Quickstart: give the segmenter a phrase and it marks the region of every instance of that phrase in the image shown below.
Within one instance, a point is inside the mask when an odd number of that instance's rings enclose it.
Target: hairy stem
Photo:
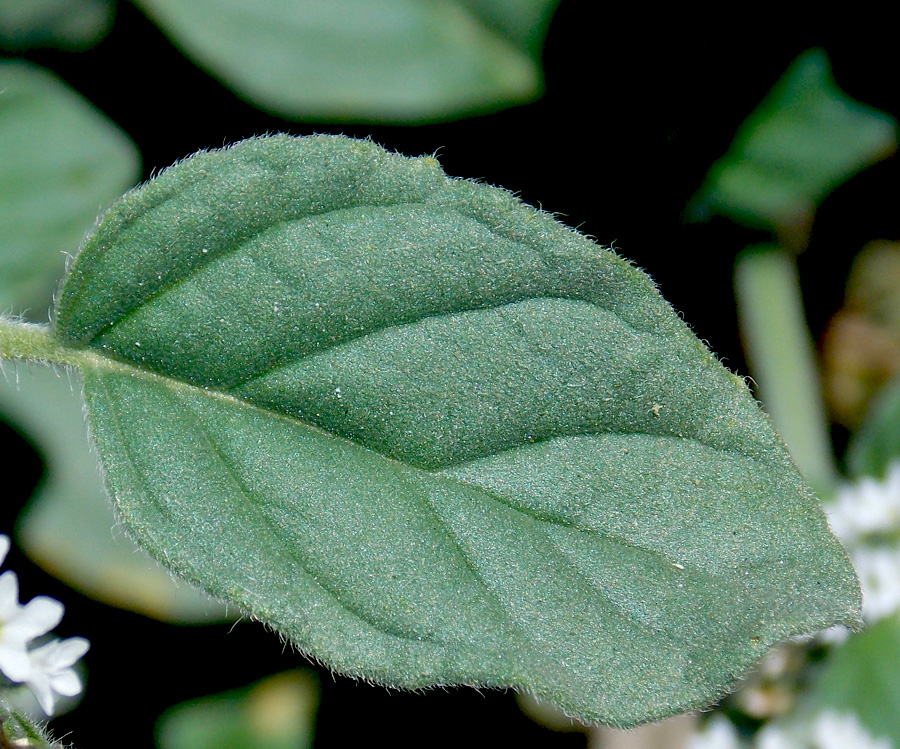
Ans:
[[[60,344],[51,334],[49,326],[16,321],[8,318],[0,317],[0,359],[21,359],[66,365],[77,365],[83,360],[85,355],[77,350],[68,348]]]

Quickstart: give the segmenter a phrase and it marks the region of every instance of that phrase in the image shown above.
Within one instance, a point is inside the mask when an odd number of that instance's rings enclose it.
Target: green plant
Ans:
[[[859,621],[860,595],[854,572],[812,494],[741,379],[725,370],[668,307],[647,277],[622,259],[495,188],[445,177],[434,158],[407,159],[348,138],[273,136],[193,156],[122,199],[105,215],[69,269],[50,328],[7,319],[0,323],[0,356],[69,366],[78,370],[109,491],[128,530],[163,564],[218,598],[232,602],[290,638],[299,648],[345,673],[408,688],[455,683],[513,687],[534,693],[585,721],[628,726],[710,704],[774,644],[788,636]]]
[[[88,679],[87,699],[62,730],[114,732],[107,700],[121,697],[122,680],[100,653],[101,622],[121,614],[95,601],[176,623],[213,622],[237,611],[167,574],[112,523],[77,395],[83,372],[112,491],[132,533],[191,579],[256,615],[346,672],[406,686],[455,680],[535,690],[585,718],[628,724],[712,699],[766,648],[752,631],[754,611],[771,634],[805,631],[857,613],[856,583],[809,492],[742,385],[685,331],[642,273],[500,191],[445,179],[434,159],[408,160],[349,139],[258,139],[188,160],[118,204],[86,243],[51,327],[17,324],[47,322],[58,278],[97,213],[140,178],[138,147],[68,86],[96,101],[140,144],[149,174],[202,144],[229,142],[240,133],[322,131],[323,122],[415,154],[446,147],[448,170],[512,185],[582,219],[610,213],[599,232],[614,231],[736,369],[729,330],[710,332],[682,289],[716,297],[706,275],[735,239],[697,245],[675,218],[701,174],[684,168],[650,204],[643,173],[656,173],[694,137],[714,140],[753,104],[738,94],[733,122],[718,117],[741,70],[712,87],[708,59],[727,71],[742,55],[685,40],[635,46],[626,34],[608,40],[561,76],[559,40],[573,52],[573,5],[563,4],[550,37],[547,100],[456,126],[355,128],[350,123],[430,124],[523,104],[543,93],[542,48],[555,0],[373,0],[331,1],[0,0],[1,47],[0,78],[0,345],[14,358],[0,366],[1,415],[42,453],[47,477],[23,512],[24,491],[7,502],[15,537],[10,563],[31,588],[25,555],[85,596],[66,618],[98,645],[81,668],[82,637],[60,647],[10,637],[23,610],[4,571],[0,663],[43,660],[31,677],[47,706]],[[848,283],[842,343],[825,345],[827,369],[840,360],[847,403],[824,405],[799,282],[828,233],[813,217],[824,198],[849,176],[896,149],[896,122],[839,90],[822,49],[802,54],[743,125],[688,207],[689,219],[722,214],[758,234],[735,264],[736,296],[752,386],[850,554],[865,593],[864,633],[830,632],[777,644],[713,713],[626,734],[640,747],[684,745],[677,732],[695,734],[691,747],[789,745],[798,749],[897,744],[900,548],[899,385],[888,383],[900,350],[894,295],[900,249],[873,241]],[[175,627],[132,616],[111,637],[126,650],[152,626],[151,670],[181,665],[185,678],[163,694],[133,684],[135,699],[119,730],[149,742],[153,720],[159,747],[311,745],[320,688],[307,670],[270,677],[291,659],[276,652],[268,665],[235,644],[248,632]],[[382,716],[376,690],[324,678],[317,745],[345,732],[349,713],[369,731],[417,733],[447,722],[422,717],[449,694],[391,696],[392,719],[377,727],[364,714]],[[50,743],[4,681],[0,743]],[[95,71],[128,64],[140,23],[153,66],[110,99]],[[502,737],[536,731],[501,694],[477,699]],[[684,68],[678,79],[709,84],[663,90],[654,77],[627,78],[636,61]],[[612,116],[578,116],[587,65]],[[828,435],[829,417],[857,431],[844,462]],[[553,194],[574,175],[604,174],[595,190]],[[597,146],[558,153],[560,125]],[[127,281],[135,260],[154,270],[141,280],[155,292],[147,299]],[[192,127],[146,128],[148,106]],[[292,163],[320,182],[307,204]],[[79,325],[96,314],[111,325],[80,340]],[[765,555],[786,547],[785,570],[767,568]],[[615,731],[597,728],[590,742],[619,746]],[[764,63],[755,45],[745,52],[765,87]],[[489,154],[500,136],[509,161],[500,170]],[[699,269],[673,283],[667,263]],[[703,48],[703,67],[683,66],[694,48]],[[278,374],[249,376],[274,357]],[[668,229],[635,237],[635,223],[663,227]],[[210,76],[176,60],[175,47]],[[697,166],[719,154],[691,150]],[[824,553],[837,568],[811,570]],[[665,155],[646,147],[665,134]],[[175,652],[192,635],[202,648]],[[469,706],[470,690],[446,690]],[[529,696],[526,710],[553,711]],[[726,543],[736,526],[744,545]],[[872,230],[855,214],[854,230]]]

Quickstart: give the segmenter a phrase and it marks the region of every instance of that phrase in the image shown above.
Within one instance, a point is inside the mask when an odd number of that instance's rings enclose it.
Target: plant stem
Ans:
[[[14,321],[8,318],[0,317],[0,359],[22,359],[63,364],[77,364],[82,357],[77,350],[67,348],[57,342],[51,334],[49,326]]]
[[[0,316],[0,358],[12,359],[16,358],[35,359],[49,359],[52,351],[51,347],[52,343],[48,327],[41,325],[18,322]]]
[[[771,244],[747,248],[737,259],[735,270],[735,286],[739,318],[748,362],[759,387],[759,395],[775,425],[785,441],[799,469],[816,490],[829,494],[837,480],[814,346],[805,319],[795,259],[781,248]]]

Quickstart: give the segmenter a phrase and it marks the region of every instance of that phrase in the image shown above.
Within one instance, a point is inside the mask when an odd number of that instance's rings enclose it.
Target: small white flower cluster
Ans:
[[[839,491],[836,499],[825,508],[833,531],[847,547],[861,582],[864,594],[864,619],[871,623],[900,610],[900,545],[884,539],[900,536],[900,461],[891,465],[884,481],[866,478]]]
[[[900,462],[894,462],[889,468],[884,482],[866,476],[854,484],[846,486],[839,491],[835,500],[826,507],[832,531],[847,545],[856,546],[865,536],[900,530]]]
[[[54,640],[29,650],[31,641],[50,632],[62,619],[64,608],[60,602],[45,596],[37,596],[24,606],[18,602],[18,579],[14,572],[8,571],[0,575],[0,670],[10,681],[27,685],[47,715],[52,716],[58,696],[75,696],[81,692],[82,685],[72,666],[88,651],[89,643],[85,638],[75,637],[62,640]],[[0,534],[0,565],[4,561],[10,547],[10,539]]]
[[[702,731],[694,735],[689,742],[688,749],[893,749],[892,743],[886,738],[874,738],[865,729],[854,714],[825,711],[817,715],[814,720],[804,723],[796,723],[786,726],[770,724],[758,733],[752,741],[741,738],[732,723],[722,715],[718,715],[709,720]]]

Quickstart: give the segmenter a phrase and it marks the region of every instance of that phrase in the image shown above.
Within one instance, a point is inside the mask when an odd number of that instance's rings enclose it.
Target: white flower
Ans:
[[[892,749],[892,744],[887,738],[873,738],[861,724],[855,714],[849,712],[840,714],[834,711],[826,711],[819,714],[812,723],[804,722],[795,722],[786,726],[770,724],[757,734],[754,746],[758,749]]]
[[[715,715],[707,721],[703,729],[689,739],[688,749],[741,749],[742,743],[732,722],[721,715]]]
[[[831,711],[821,713],[812,727],[812,733],[813,745],[818,749],[847,749],[851,747],[855,749],[892,749],[892,744],[887,738],[873,738],[860,723],[855,714],[851,713],[840,714]]]
[[[85,638],[76,637],[63,640],[55,640],[28,651],[29,642],[53,629],[62,619],[64,608],[60,602],[45,596],[38,596],[22,607],[18,600],[18,580],[14,572],[8,571],[0,575],[0,671],[13,682],[23,682],[28,686],[47,715],[52,715],[58,696],[76,696],[82,689],[81,682],[72,667],[89,649],[89,643]],[[0,565],[4,562],[10,547],[10,539],[0,533]]]
[[[0,534],[0,565],[2,565],[10,548],[10,541],[9,537],[3,534]]]
[[[864,605],[863,614],[866,621],[871,623],[900,610],[900,549],[860,547],[852,551],[851,556],[864,593]]]
[[[890,467],[884,481],[866,477],[856,483],[840,490],[835,500],[827,508],[830,524],[833,531],[845,544],[852,545],[862,536],[873,533],[884,532],[900,528],[900,462],[895,462]]]
[[[900,531],[900,462],[893,462],[883,482],[868,477],[842,489],[834,501],[826,507],[833,532],[847,545],[864,593],[864,619],[871,623],[900,610],[900,547],[885,541],[885,536]],[[826,641],[839,643],[846,633],[830,633],[822,637]],[[874,534],[884,534],[880,540]]]
[[[30,675],[25,681],[34,694],[45,713],[49,716],[53,714],[57,697],[62,696],[72,697],[80,693],[82,688],[80,680],[72,667],[89,649],[89,642],[85,638],[75,637],[62,640],[54,640],[29,652],[32,666]]]
[[[791,737],[789,733],[777,725],[769,724],[756,735],[755,748],[760,749],[807,749],[805,744],[799,744]]]
[[[18,581],[14,572],[8,571],[0,575],[0,669],[11,681],[20,682],[26,680],[30,673],[32,664],[27,651],[27,643],[34,638],[46,634],[58,624],[63,616],[64,608],[61,603],[49,597],[38,596],[23,607],[18,601]]]

